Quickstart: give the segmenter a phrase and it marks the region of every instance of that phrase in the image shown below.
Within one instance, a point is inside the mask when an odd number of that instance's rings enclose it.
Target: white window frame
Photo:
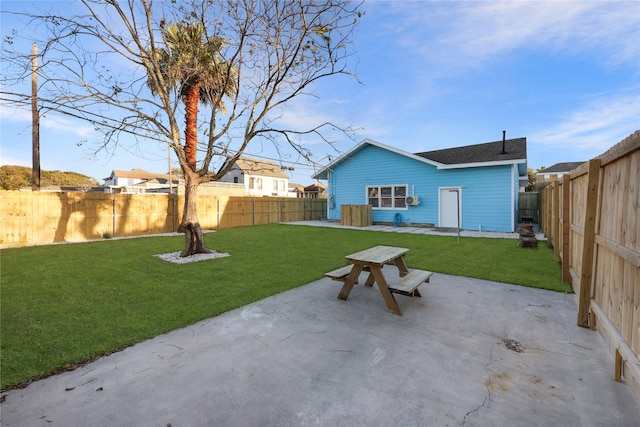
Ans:
[[[408,184],[390,184],[388,185],[370,185],[366,186],[365,193],[366,203],[372,205],[372,210],[408,210],[408,207],[406,203],[406,198],[408,194]],[[390,197],[384,197],[389,190]],[[402,193],[401,189],[404,189],[402,196],[397,194]],[[373,200],[377,200],[376,204],[371,203]]]

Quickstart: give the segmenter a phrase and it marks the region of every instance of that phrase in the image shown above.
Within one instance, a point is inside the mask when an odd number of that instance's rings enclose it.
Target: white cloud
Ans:
[[[604,64],[613,65],[635,61],[640,53],[640,26],[638,26],[640,2],[604,2],[514,1],[510,2],[482,1],[483,2],[439,3],[404,3],[405,21],[410,23],[404,31],[402,43],[438,66],[443,73],[458,68],[465,69],[476,66],[521,48],[543,49],[552,54],[586,55]],[[441,68],[443,64],[448,64],[445,71]]]
[[[64,134],[81,138],[92,138],[96,133],[94,127],[84,122],[66,117],[62,115],[50,113],[41,118],[40,123],[41,128],[53,131],[57,133]]]
[[[49,113],[40,117],[40,124],[41,130],[47,130],[69,136],[73,136],[83,138],[88,138],[96,133],[93,127],[77,120],[72,119],[59,114]],[[31,110],[14,108],[6,105],[0,104],[0,118],[3,127],[11,125],[20,126],[22,130],[30,128],[32,119]]]
[[[280,111],[280,115],[275,122],[275,127],[299,131],[307,131],[325,123],[329,123],[344,128],[351,126],[353,121],[353,115],[349,115],[341,114],[344,108],[349,108],[349,103],[344,100],[334,96],[330,98],[298,97],[290,102]],[[324,143],[321,138],[313,134],[301,135],[301,143],[305,145]],[[335,134],[340,134],[340,131],[332,131],[332,126],[327,126],[319,130],[324,133],[331,139],[335,137]]]
[[[25,109],[20,109],[9,106],[5,104],[0,104],[0,119],[3,124],[9,122],[9,121],[13,122],[24,123],[26,124],[31,122],[31,112]]]
[[[534,131],[529,139],[543,145],[568,147],[585,152],[589,152],[594,156],[602,153],[636,130],[640,129],[640,99],[634,96],[623,96],[614,97],[608,94],[599,97],[588,102],[580,109],[569,114],[562,120],[543,129]]]

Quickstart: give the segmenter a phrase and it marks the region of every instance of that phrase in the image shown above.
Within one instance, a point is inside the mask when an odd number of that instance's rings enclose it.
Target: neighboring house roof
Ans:
[[[168,180],[169,178],[169,174],[159,174],[150,172],[140,169],[135,168],[129,171],[121,170],[113,170],[111,176],[104,179],[107,180],[113,177],[122,178],[127,178],[145,180],[150,180],[156,178],[162,178]]]
[[[291,191],[300,192],[304,192],[304,186],[300,184],[289,183],[288,186],[289,190]]]
[[[349,158],[368,144],[435,166],[439,169],[449,169],[480,166],[508,164],[526,164],[526,138],[505,140],[505,154],[502,154],[502,140],[493,142],[413,154],[372,140],[366,139],[312,176],[315,179],[328,179],[328,172],[336,165]],[[519,172],[526,175],[526,170]]]
[[[288,179],[289,177],[278,165],[272,162],[240,157],[234,164],[246,174],[253,175],[266,176],[270,177]]]
[[[314,183],[306,187],[304,187],[304,192],[316,192],[321,193],[325,191],[326,190],[326,186],[323,185],[318,183]]]
[[[569,172],[583,164],[585,162],[560,162],[562,163],[557,163],[536,173],[540,174],[551,174],[563,172]]]
[[[169,184],[169,180],[167,175],[167,178],[155,178],[135,184],[132,186],[139,187],[146,187],[155,186],[153,187],[162,186],[168,186]],[[177,178],[173,177],[172,181],[173,185],[178,185],[180,180]]]

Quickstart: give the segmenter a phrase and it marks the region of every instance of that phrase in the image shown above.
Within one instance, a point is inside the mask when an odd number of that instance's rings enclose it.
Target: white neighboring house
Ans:
[[[139,169],[134,169],[129,171],[117,170],[113,170],[110,176],[104,179],[104,184],[105,192],[110,193],[169,193],[170,189],[172,193],[177,193],[179,186],[185,183],[175,175],[171,175],[171,187],[169,183],[170,178],[169,174],[158,174]]]
[[[293,197],[296,197],[295,193],[289,192],[289,176],[283,171],[281,167],[272,162],[241,157],[237,160],[229,171],[219,180],[222,182],[239,183],[244,185],[245,193],[249,196]],[[220,169],[224,168],[227,164],[226,162]]]

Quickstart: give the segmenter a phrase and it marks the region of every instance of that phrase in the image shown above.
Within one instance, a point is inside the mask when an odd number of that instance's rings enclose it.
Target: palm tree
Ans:
[[[202,23],[185,23],[181,22],[162,25],[162,34],[166,49],[155,49],[158,68],[161,79],[149,77],[149,86],[154,94],[176,87],[185,107],[185,134],[184,145],[174,144],[185,178],[185,202],[183,218],[178,231],[185,233],[186,246],[182,256],[210,252],[205,246],[196,212],[196,191],[202,175],[197,170],[197,125],[198,107],[200,102],[224,113],[226,112],[223,100],[224,96],[232,97],[237,93],[236,69],[229,63],[222,60],[220,53],[226,41],[219,37],[208,38]],[[160,80],[165,84],[163,88],[158,87]]]
[[[204,26],[200,23],[169,23],[163,30],[163,38],[168,49],[158,50],[160,56],[159,61],[160,69],[167,84],[171,87],[180,86],[180,95],[185,105],[186,128],[185,133],[185,150],[189,165],[195,171],[197,135],[197,115],[199,102],[212,106],[224,113],[226,109],[222,100],[223,95],[232,96],[237,90],[234,77],[235,71],[234,67],[220,58],[219,53],[224,45],[224,39],[219,37],[205,38]]]

